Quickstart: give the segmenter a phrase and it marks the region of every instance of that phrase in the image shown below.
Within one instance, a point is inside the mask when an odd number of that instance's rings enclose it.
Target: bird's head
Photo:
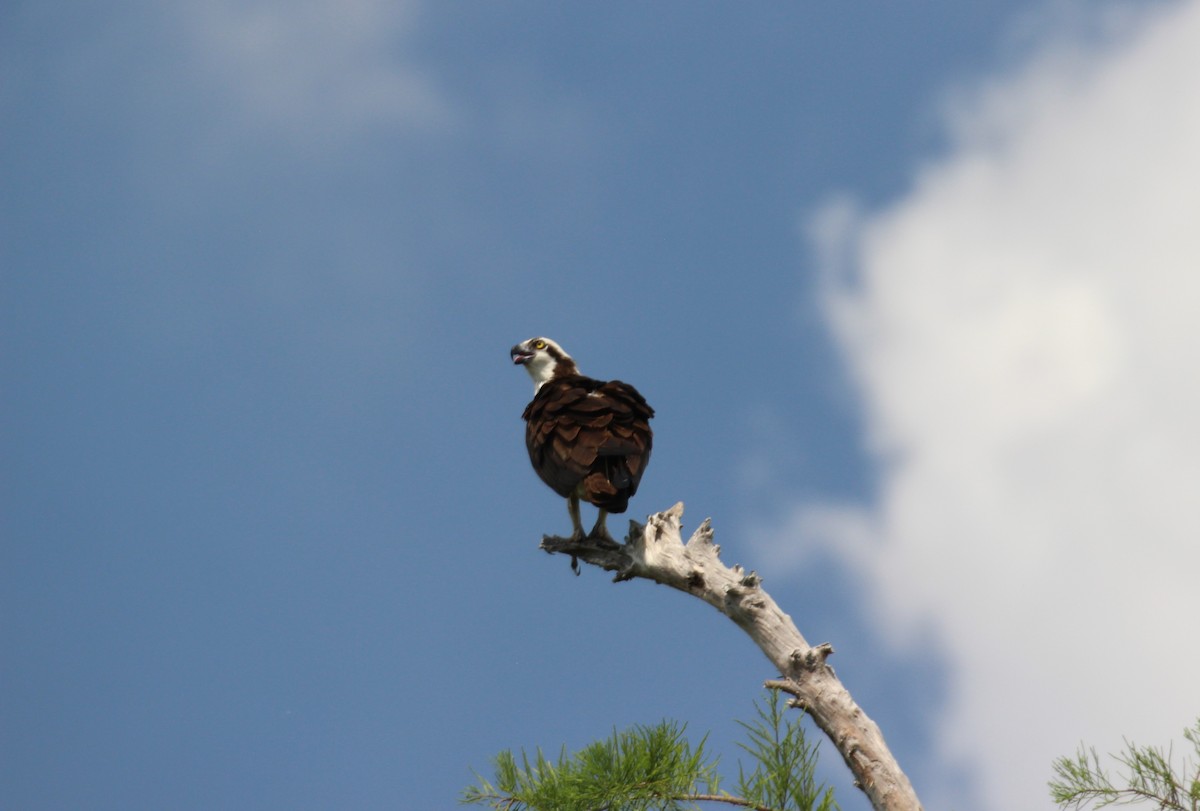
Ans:
[[[535,392],[544,384],[557,375],[576,374],[577,370],[573,360],[556,342],[544,337],[534,337],[513,346],[510,352],[513,364],[523,365],[534,382]]]

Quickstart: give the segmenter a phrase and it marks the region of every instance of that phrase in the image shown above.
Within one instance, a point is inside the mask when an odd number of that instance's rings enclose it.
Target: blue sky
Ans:
[[[1197,4],[960,3],[754,6],[728,3],[479,4],[310,1],[111,6],[10,4],[0,14],[0,243],[3,482],[0,498],[0,806],[32,809],[445,808],[501,748],[579,746],[618,727],[676,717],[734,761],[737,725],[772,672],[751,644],[708,607],[646,584],[616,585],[537,551],[539,535],[568,529],[565,507],[528,468],[519,416],[532,390],[506,349],[535,333],[558,339],[589,374],[634,382],[657,410],[655,455],[629,516],[687,503],[686,525],[711,515],[726,559],[754,569],[812,642],[832,641],[839,674],[880,726],[929,807],[1043,807],[1050,760],[1085,738],[1117,747],[1123,734],[1172,735],[1196,717],[1197,653],[1177,644],[1191,630],[1198,436],[1189,409],[1200,397],[1184,370],[1200,348],[1192,228],[1200,102],[1192,83]],[[1079,686],[1105,640],[1139,638],[1151,624],[1169,653]],[[996,653],[1026,643],[1036,663],[1015,693]],[[824,763],[845,808],[864,808],[830,749]],[[1143,672],[1157,674],[1154,704],[1110,701],[1140,689]],[[1059,628],[1045,617],[1094,616]]]

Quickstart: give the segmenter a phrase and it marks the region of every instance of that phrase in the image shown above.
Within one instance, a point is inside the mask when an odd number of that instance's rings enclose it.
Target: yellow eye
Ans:
[[[547,345],[545,341],[540,339],[535,341],[533,345],[535,349],[540,350],[545,349]]]

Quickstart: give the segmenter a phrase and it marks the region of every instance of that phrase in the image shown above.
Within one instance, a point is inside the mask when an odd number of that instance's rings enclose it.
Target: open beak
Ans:
[[[532,358],[534,353],[523,350],[519,345],[513,347],[510,351],[512,362],[517,365],[523,365],[526,363]]]

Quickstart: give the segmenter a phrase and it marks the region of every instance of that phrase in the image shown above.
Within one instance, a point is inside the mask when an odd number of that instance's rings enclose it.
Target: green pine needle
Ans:
[[[739,763],[738,794],[755,805],[786,811],[830,811],[837,808],[831,788],[816,783],[814,775],[817,759],[818,744],[808,745],[799,717],[785,717],[785,706],[777,691],[772,691],[764,704],[754,703],[758,718],[756,722],[738,722],[746,731],[749,741],[740,746],[754,759],[755,765],[750,773]]]
[[[706,738],[694,746],[685,738],[685,726],[669,720],[650,726],[637,726],[593,743],[571,756],[564,748],[554,762],[546,758],[539,748],[531,758],[524,750],[517,756],[507,749],[495,757],[492,781],[477,774],[477,784],[463,791],[462,802],[507,811],[682,811],[699,808],[701,804],[721,804],[763,811],[834,811],[833,790],[816,784],[812,774],[816,761],[816,746],[808,746],[798,719],[784,719],[783,703],[774,692],[764,706],[756,705],[758,720],[742,724],[749,738],[742,748],[755,759],[751,772],[739,766],[739,796],[721,791],[716,758],[706,751]]]
[[[1185,738],[1192,744],[1197,759],[1194,764],[1185,759],[1181,767],[1176,770],[1172,750],[1153,747],[1140,747],[1127,741],[1125,751],[1110,757],[1121,767],[1117,783],[1105,770],[1094,748],[1081,748],[1074,757],[1061,757],[1053,763],[1055,777],[1049,785],[1052,798],[1062,809],[1082,809],[1090,805],[1100,809],[1108,805],[1146,803],[1164,811],[1200,811],[1200,718],[1193,727],[1184,731]]]

